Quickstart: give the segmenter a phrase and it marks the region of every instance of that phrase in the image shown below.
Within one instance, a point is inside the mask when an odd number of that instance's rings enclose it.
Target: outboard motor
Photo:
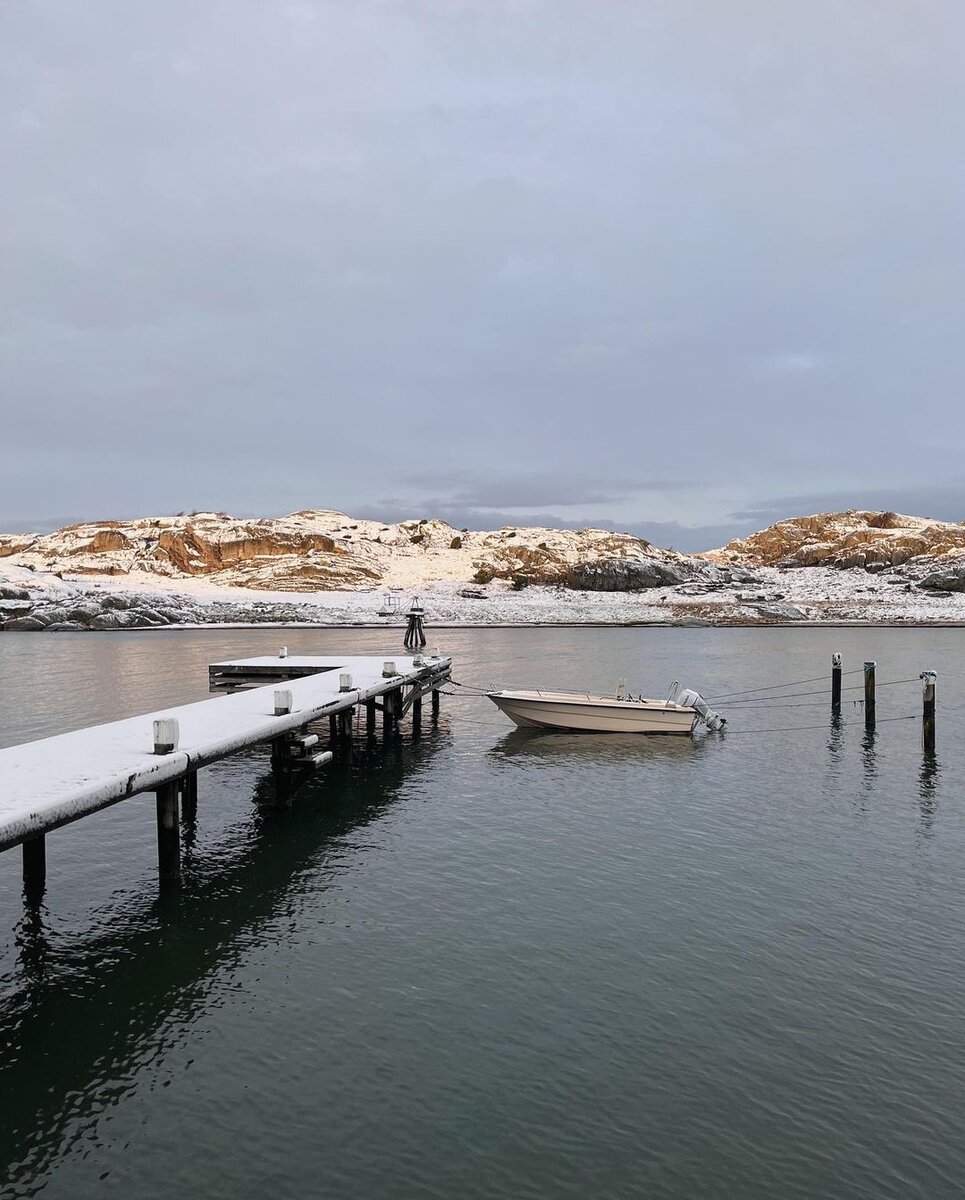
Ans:
[[[718,713],[712,710],[697,692],[691,689],[678,690],[676,687],[672,693],[672,701],[680,706],[693,708],[702,722],[708,730],[716,731],[722,729],[726,724],[726,719]]]

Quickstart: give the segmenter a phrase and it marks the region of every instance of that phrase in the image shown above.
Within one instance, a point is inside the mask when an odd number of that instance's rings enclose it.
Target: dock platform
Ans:
[[[179,857],[174,855],[179,801],[186,806],[197,803],[197,770],[259,743],[272,743],[272,766],[280,776],[330,760],[331,754],[312,753],[320,738],[308,732],[309,725],[328,718],[333,744],[351,735],[355,708],[365,706],[367,734],[375,734],[376,711],[382,712],[384,730],[393,732],[402,716],[411,710],[414,728],[421,718],[422,696],[431,694],[434,717],[438,712],[438,689],[450,678],[451,658],[406,655],[392,659],[350,656],[263,657],[212,664],[209,669],[209,687],[234,693],[83,729],[0,750],[0,851],[24,844],[24,881],[42,882],[45,872],[45,834],[141,792],[156,791],[158,799],[159,862],[163,876],[179,873]],[[157,745],[158,728],[173,732],[173,744]]]

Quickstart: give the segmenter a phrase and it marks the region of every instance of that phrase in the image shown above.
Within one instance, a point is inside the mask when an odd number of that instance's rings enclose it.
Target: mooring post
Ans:
[[[842,683],[842,655],[836,651],[832,656],[831,708],[833,713],[840,712],[841,705]]]
[[[865,725],[866,729],[875,729],[876,720],[875,677],[876,661],[865,661],[864,666],[864,693]]]
[[[180,842],[179,825],[178,782],[174,780],[159,787],[156,792],[156,804],[159,877],[163,884],[177,881],[180,877]]]
[[[923,684],[922,737],[923,750],[930,755],[935,752],[936,740],[936,697],[937,673],[929,670],[921,673],[920,677]]]
[[[39,899],[45,887],[46,869],[45,835],[40,834],[25,840],[22,844],[23,866],[23,879],[24,889],[30,899]]]

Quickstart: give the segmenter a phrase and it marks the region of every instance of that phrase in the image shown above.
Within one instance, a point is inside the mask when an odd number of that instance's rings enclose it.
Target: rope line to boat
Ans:
[[[832,727],[827,724],[807,726],[775,727],[756,729],[733,729],[729,725],[723,733],[724,737],[739,735],[779,732],[794,732],[810,730],[823,730],[827,732],[833,732],[838,728],[859,726],[864,728],[864,721],[852,721],[848,722],[840,722]],[[908,715],[878,719],[877,724],[900,721],[917,720],[921,719],[921,713]]]
[[[827,733],[846,727],[865,727],[863,721],[851,721],[834,724],[825,723],[820,725],[773,727],[749,729],[734,729],[729,723],[725,730],[719,731],[721,737],[725,740],[730,737],[757,734],[822,730]],[[507,733],[515,732],[513,727],[500,722],[489,722],[450,713],[446,716],[448,721],[452,721],[500,729]],[[879,718],[876,724],[920,719],[921,714],[911,714],[897,717]],[[662,736],[655,734],[649,736]]]
[[[705,697],[705,699],[716,701],[766,691],[772,691],[786,687],[799,686],[813,682],[823,682],[827,680],[827,673],[819,677],[766,686],[750,688],[745,690]],[[864,668],[857,668],[843,672],[842,675],[851,675],[861,673]]]
[[[831,688],[826,688],[813,691],[794,693],[788,693],[775,697],[751,697],[728,702],[730,706],[736,707],[752,704],[761,704],[766,705],[773,701],[795,698],[831,694]],[[909,683],[920,683],[919,677],[906,679],[878,681],[875,687],[879,688]],[[863,683],[842,688],[841,691],[863,691]],[[719,702],[721,698],[717,697],[714,702]]]

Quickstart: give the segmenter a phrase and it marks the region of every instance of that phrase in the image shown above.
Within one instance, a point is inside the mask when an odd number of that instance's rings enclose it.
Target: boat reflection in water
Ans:
[[[705,748],[706,738],[669,738],[659,735],[573,732],[517,729],[503,736],[489,751],[489,756],[495,760],[517,759],[539,760],[546,763],[570,761],[574,762],[631,761],[644,765],[649,762],[684,764],[693,761]]]

